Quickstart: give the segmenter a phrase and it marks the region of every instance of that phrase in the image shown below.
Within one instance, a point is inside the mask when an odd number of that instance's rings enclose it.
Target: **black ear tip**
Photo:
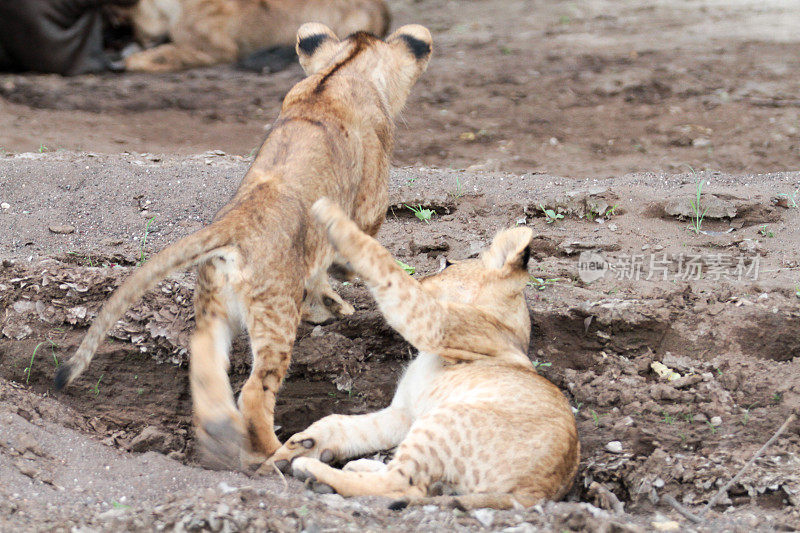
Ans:
[[[58,370],[54,379],[54,386],[56,391],[60,391],[65,387],[69,380],[71,375],[71,366],[67,363],[62,364]]]
[[[523,254],[521,260],[521,266],[523,269],[527,269],[528,265],[531,255],[531,246],[529,245],[524,249]]]
[[[399,511],[404,509],[408,507],[408,501],[402,500],[397,500],[389,504],[388,509],[394,511]]]
[[[411,52],[417,60],[427,57],[431,52],[431,44],[409,34],[401,34],[399,37],[405,42]]]
[[[316,49],[329,37],[324,34],[315,34],[299,39],[297,43],[297,47],[303,54],[309,55],[313,54]]]

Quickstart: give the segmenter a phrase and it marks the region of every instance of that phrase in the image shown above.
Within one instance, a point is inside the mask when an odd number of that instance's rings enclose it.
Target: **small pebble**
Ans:
[[[481,508],[483,509],[477,509],[472,512],[473,516],[486,528],[490,528],[494,521],[494,511],[490,509]]]
[[[717,427],[715,426],[719,426],[722,424],[722,420],[720,416],[715,416],[710,419],[710,421],[711,425]]]
[[[221,481],[218,485],[218,489],[224,494],[228,494],[234,492],[238,490],[238,488],[228,485],[225,481]]]
[[[76,227],[69,225],[52,225],[48,228],[50,232],[57,234],[69,234],[74,233]]]
[[[0,208],[4,209],[5,210],[9,209],[12,206],[6,202],[2,202],[4,203],[0,203]]]
[[[619,441],[611,441],[605,445],[605,449],[610,452],[613,453],[620,453],[623,451],[623,447],[621,442]]]

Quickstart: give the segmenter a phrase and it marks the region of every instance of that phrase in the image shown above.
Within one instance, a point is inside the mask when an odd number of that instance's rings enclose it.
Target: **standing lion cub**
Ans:
[[[321,196],[337,199],[362,230],[373,236],[382,224],[388,205],[388,166],[393,144],[394,118],[403,106],[412,86],[426,67],[433,49],[429,30],[419,25],[403,26],[385,40],[360,32],[340,41],[328,27],[313,22],[302,26],[297,35],[297,52],[308,77],[294,86],[284,99],[280,115],[231,201],[217,213],[213,224],[165,248],[127,279],[101,310],[74,356],[59,369],[55,382],[58,389],[75,379],[88,365],[103,337],[129,305],[170,272],[198,263],[195,309],[196,330],[191,340],[190,373],[195,423],[202,451],[226,467],[238,462],[243,439],[247,435],[250,451],[263,460],[281,446],[273,430],[274,398],[287,371],[300,317],[317,322],[354,312],[331,288],[326,274],[335,254],[321,227],[312,220],[309,208]],[[237,408],[227,374],[230,341],[243,325],[249,334],[253,360],[251,374],[243,387]]]
[[[384,248],[365,233],[328,199],[318,200],[312,209],[314,216],[323,224],[336,251],[345,258],[370,289],[388,323],[420,351],[401,379],[390,407],[367,415],[325,417],[291,438],[270,459],[282,470],[292,469],[295,476],[310,479],[315,489],[332,489],[344,496],[383,495],[415,503],[425,502],[433,483],[442,483],[457,491],[456,501],[465,508],[530,506],[546,498],[562,498],[571,485],[579,464],[579,445],[574,417],[565,396],[551,383],[537,374],[526,354],[530,333],[530,322],[524,296],[532,230],[518,227],[500,232],[478,259],[457,262],[440,273],[417,282],[403,271]],[[389,464],[364,459],[348,463],[342,471],[324,464],[396,447],[397,451]]]

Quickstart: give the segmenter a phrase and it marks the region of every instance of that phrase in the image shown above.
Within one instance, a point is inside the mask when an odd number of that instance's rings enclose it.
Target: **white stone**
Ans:
[[[225,481],[221,481],[218,485],[218,489],[224,494],[228,494],[234,492],[238,490],[238,488],[228,485]]]
[[[473,511],[473,515],[485,528],[489,528],[492,526],[494,519],[494,511],[490,509],[482,508]]]
[[[622,453],[623,449],[623,444],[619,441],[611,441],[606,444],[605,447],[606,450],[612,453]]]

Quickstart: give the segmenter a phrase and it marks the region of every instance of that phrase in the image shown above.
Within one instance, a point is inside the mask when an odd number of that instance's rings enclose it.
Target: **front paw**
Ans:
[[[303,431],[290,437],[285,444],[274,453],[267,463],[259,469],[259,473],[265,473],[273,469],[272,465],[284,473],[288,473],[295,460],[299,458],[309,458],[322,461],[324,463],[328,463],[333,461],[335,456],[332,450],[321,445],[316,438]]]

